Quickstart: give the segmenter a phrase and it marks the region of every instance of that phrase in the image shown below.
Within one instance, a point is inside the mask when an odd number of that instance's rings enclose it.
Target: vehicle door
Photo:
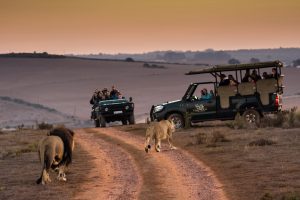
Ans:
[[[199,95],[202,88],[203,88],[202,84],[201,87],[196,88],[198,89],[194,89],[194,93],[189,100],[187,102],[187,111],[191,116],[191,120],[194,121],[201,121],[212,120],[216,118],[216,98],[213,94],[210,99],[203,99],[200,97],[198,97],[195,95],[194,94],[198,94]]]
[[[198,99],[191,101],[189,108],[190,108],[189,111],[191,115],[191,120],[194,121],[202,121],[211,120],[216,118],[216,99],[214,96],[212,99],[208,100]]]

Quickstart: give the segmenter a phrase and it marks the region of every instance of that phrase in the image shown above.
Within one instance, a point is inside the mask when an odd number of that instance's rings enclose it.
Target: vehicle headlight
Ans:
[[[104,110],[105,110],[106,113],[108,110],[107,106]]]
[[[125,109],[128,110],[129,108],[129,106],[125,106]]]
[[[163,106],[159,105],[160,106],[155,106],[154,109],[154,113],[159,112],[164,108]]]
[[[97,113],[99,111],[99,107],[96,107],[95,110]]]

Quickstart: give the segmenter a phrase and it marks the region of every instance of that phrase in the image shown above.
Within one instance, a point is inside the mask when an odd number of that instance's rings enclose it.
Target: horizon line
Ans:
[[[217,49],[209,48],[201,50],[169,50],[171,49],[165,50],[156,50],[141,52],[125,52],[111,53],[101,52],[95,53],[97,52],[91,53],[93,52],[87,53],[77,53],[73,52],[63,53],[53,53],[50,51],[21,51],[17,52],[13,51],[7,52],[0,52],[0,54],[10,54],[15,53],[13,54],[28,53],[45,53],[55,55],[102,55],[123,55],[146,54],[158,52],[180,52],[184,53],[189,52],[206,52],[213,51],[217,52],[224,51],[233,51],[252,50],[267,50],[286,49],[300,49],[300,47],[283,47],[269,48],[265,47],[267,48],[249,48],[229,49],[225,49],[227,50],[221,49]]]

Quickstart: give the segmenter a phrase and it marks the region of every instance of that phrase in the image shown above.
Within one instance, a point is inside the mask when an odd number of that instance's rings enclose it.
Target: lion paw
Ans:
[[[174,150],[176,150],[178,148],[173,146],[169,149]]]

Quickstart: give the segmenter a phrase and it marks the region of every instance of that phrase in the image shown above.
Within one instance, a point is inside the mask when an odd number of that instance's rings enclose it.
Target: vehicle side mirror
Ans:
[[[133,98],[131,97],[129,97],[129,101],[132,102]]]

